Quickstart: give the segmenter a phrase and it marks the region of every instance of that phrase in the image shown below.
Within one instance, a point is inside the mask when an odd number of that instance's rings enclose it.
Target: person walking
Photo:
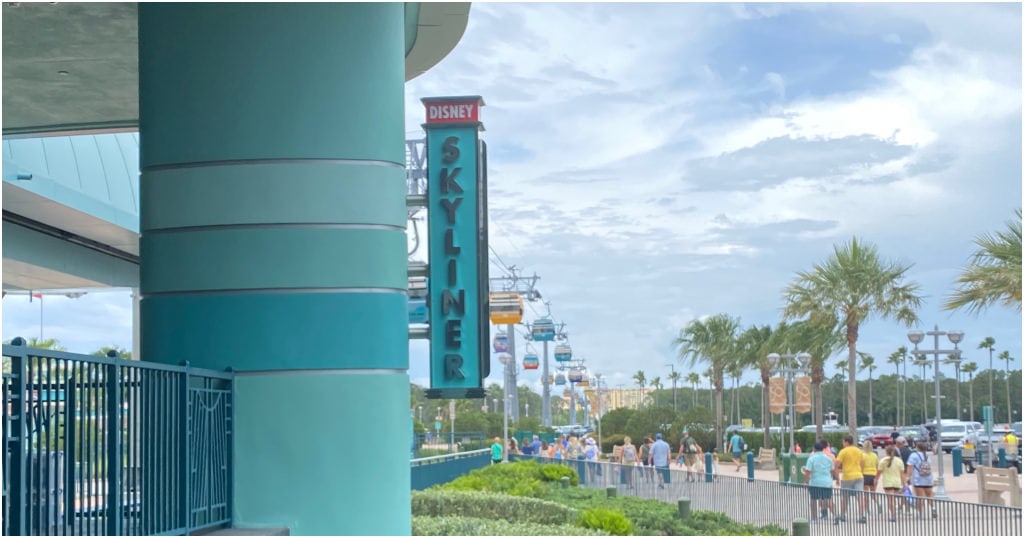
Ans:
[[[903,499],[902,491],[906,484],[903,461],[899,456],[897,449],[893,444],[886,448],[886,457],[879,461],[877,468],[883,490],[886,494],[887,502],[889,510],[890,522],[896,522],[897,514],[897,499]]]
[[[688,430],[683,430],[679,448],[678,459],[682,460],[686,470],[686,482],[697,481],[696,477],[693,473],[693,468],[695,464],[699,448],[695,440],[689,436]]]
[[[864,482],[863,489],[865,493],[865,503],[869,506],[876,504],[881,511],[882,505],[880,500],[876,503],[877,495],[868,496],[865,492],[870,492],[874,493],[877,489],[877,476],[878,456],[875,452],[871,440],[865,440],[861,446],[863,461],[863,474]]]
[[[860,497],[861,515],[857,523],[866,524],[866,499],[863,495],[863,478],[864,460],[860,448],[856,446],[852,435],[846,435],[843,439],[843,448],[836,457],[837,470],[840,474],[841,486],[841,512],[834,520],[834,525],[846,520],[850,497]]]
[[[834,513],[834,507],[832,507],[832,483],[835,472],[835,467],[831,459],[823,453],[826,446],[823,441],[818,441],[803,468],[806,484],[807,482],[810,498],[811,523],[815,523],[821,519],[827,518],[829,509]],[[819,520],[819,507],[821,516]]]
[[[917,518],[922,519],[926,499],[931,509],[932,518],[937,518],[937,511],[934,504],[933,493],[934,478],[929,455],[929,446],[923,442],[919,442],[915,450],[909,457],[905,474],[914,490],[914,494],[917,498],[915,503],[917,511]]]
[[[640,452],[639,457],[640,457],[641,477],[646,483],[651,478],[650,473],[650,449],[654,441],[649,437],[645,437],[643,444],[639,448]]]
[[[637,448],[633,445],[630,436],[625,436],[623,442],[618,459],[625,482],[627,488],[634,488],[634,473],[635,475],[638,459],[638,453]]]
[[[736,466],[735,471],[738,473],[745,463],[743,460],[742,455],[745,443],[738,431],[734,431],[729,441],[730,452]]]
[[[649,455],[650,463],[653,466],[658,477],[658,489],[664,489],[665,482],[670,482],[669,470],[669,466],[671,455],[671,449],[668,443],[663,440],[661,433],[657,433],[655,437],[655,441],[651,447]]]
[[[495,437],[492,445],[491,446],[492,457],[491,464],[497,464],[502,462],[502,455],[503,449],[500,437]]]

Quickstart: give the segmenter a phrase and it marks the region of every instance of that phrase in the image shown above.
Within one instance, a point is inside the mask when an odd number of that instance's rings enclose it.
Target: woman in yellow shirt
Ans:
[[[897,513],[897,499],[902,499],[902,492],[906,482],[904,474],[904,465],[895,446],[891,445],[886,448],[886,456],[878,462],[877,469],[881,476],[881,480],[883,489],[886,493],[890,516],[890,522],[895,522]]]
[[[863,470],[864,480],[863,490],[874,492],[877,488],[877,483],[876,479],[878,464],[878,457],[874,450],[870,440],[865,440],[862,445]]]

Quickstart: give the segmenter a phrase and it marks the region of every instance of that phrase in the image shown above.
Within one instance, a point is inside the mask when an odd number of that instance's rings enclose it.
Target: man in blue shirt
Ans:
[[[832,509],[832,486],[835,467],[831,459],[823,452],[826,446],[823,441],[818,441],[814,446],[813,452],[808,459],[803,469],[810,496],[810,503],[811,523],[818,522],[818,508],[820,503],[822,518],[827,518],[827,510]]]
[[[659,480],[659,488],[664,490],[664,483],[670,481],[669,474],[669,463],[671,455],[671,449],[669,444],[662,439],[662,433],[657,433],[655,442],[650,449],[649,460],[656,470]]]
[[[532,455],[537,456],[545,456],[545,454],[542,454],[541,451],[542,444],[540,440],[539,441],[539,436],[535,434],[533,437],[532,443],[530,445],[530,451]]]
[[[737,473],[744,464],[742,456],[744,441],[741,435],[740,436],[738,431],[734,431],[730,439],[729,444],[732,457],[736,466],[736,471]]]

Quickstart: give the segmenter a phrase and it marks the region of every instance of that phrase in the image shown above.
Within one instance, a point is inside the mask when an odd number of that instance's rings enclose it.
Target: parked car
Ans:
[[[1003,438],[1010,432],[1014,430],[1009,426],[1004,424],[993,428],[991,435],[979,434],[976,445],[979,460],[979,464],[991,465],[990,462],[995,461],[997,452],[999,447],[1004,447],[1006,451],[1006,460],[1008,464],[1017,468],[1019,474],[1021,471],[1021,443],[1019,435],[1016,447],[1006,447],[1003,442]]]
[[[894,443],[894,440],[891,434],[892,430],[890,427],[881,431],[875,433],[868,439],[871,441],[874,448],[884,448]]]
[[[974,423],[954,421],[949,422],[943,421],[941,426],[940,439],[941,447],[944,452],[950,453],[954,447],[962,446],[966,442],[977,445],[979,438],[979,431],[975,428]]]

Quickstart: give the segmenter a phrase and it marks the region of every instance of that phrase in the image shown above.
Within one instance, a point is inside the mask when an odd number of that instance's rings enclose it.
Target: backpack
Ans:
[[[586,459],[591,460],[597,459],[596,458],[596,450],[594,446],[593,445],[589,445],[586,450]]]
[[[636,453],[634,445],[627,445],[624,449],[623,457],[623,461],[631,463],[636,460]]]
[[[930,477],[932,474],[932,470],[931,465],[926,455],[924,460],[919,462],[917,466],[918,474],[921,477]]]
[[[696,453],[695,446],[696,444],[692,437],[685,438],[685,453],[691,454]]]

